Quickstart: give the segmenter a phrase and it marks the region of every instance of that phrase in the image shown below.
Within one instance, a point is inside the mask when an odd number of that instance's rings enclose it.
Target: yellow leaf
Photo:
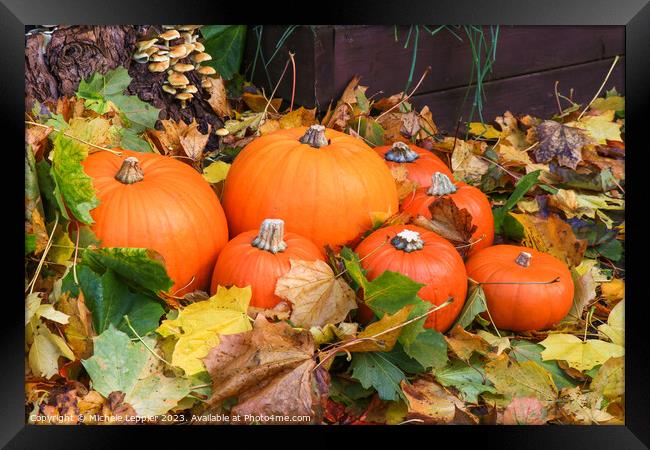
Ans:
[[[473,143],[457,139],[455,148],[453,145],[454,138],[445,138],[444,143],[450,148],[454,148],[451,160],[452,169],[456,177],[469,183],[478,183],[483,175],[489,170],[489,163],[483,159],[480,158],[474,153],[476,145],[480,154],[485,147],[485,142]]]
[[[30,348],[28,356],[28,362],[31,370],[34,375],[49,378],[58,373],[58,358],[61,356],[73,361],[75,357],[73,353],[61,337],[50,332],[46,325],[39,320],[35,320],[31,322],[36,324],[33,338],[33,342]]]
[[[599,334],[605,338],[609,339],[613,343],[623,346],[625,339],[625,330],[624,323],[625,305],[624,307],[625,300],[621,300],[611,311],[606,324],[598,325]]]
[[[606,301],[611,302],[620,300],[624,298],[625,294],[625,283],[623,279],[614,279],[601,285],[601,292],[602,296]]]
[[[279,127],[284,129],[288,128],[292,128],[304,126],[309,126],[317,123],[316,116],[315,118],[316,108],[312,109],[308,109],[301,107],[288,113],[279,119]]]
[[[219,336],[239,333],[251,330],[251,325],[246,312],[251,296],[251,290],[250,286],[243,288],[233,287],[229,289],[219,286],[216,294],[207,300],[193,303],[180,311],[177,318],[172,320],[165,320],[156,331],[163,337],[174,336],[177,340],[172,356],[172,365],[182,368],[188,376],[206,370],[202,360],[208,353],[210,349],[219,344]]]
[[[550,206],[556,207],[564,212],[568,218],[578,217],[576,218],[588,217],[594,219],[598,210],[623,210],[625,207],[625,200],[609,197],[603,194],[595,195],[580,194],[573,190],[559,189],[555,194],[550,197]]]
[[[568,126],[574,126],[585,130],[589,136],[595,140],[600,144],[606,144],[606,140],[618,141],[622,141],[620,132],[621,124],[614,122],[614,116],[615,112],[613,110],[609,110],[600,115],[594,116],[585,116],[580,121],[566,124]]]
[[[215,184],[221,181],[225,180],[226,177],[231,165],[222,161],[216,161],[207,167],[203,169],[203,177],[208,183]]]
[[[476,136],[486,139],[497,139],[503,136],[505,134],[497,130],[491,125],[478,122],[471,122],[469,125],[469,133]]]
[[[252,111],[257,113],[262,112],[267,108],[268,100],[263,95],[259,94],[255,94],[246,92],[242,96],[243,101],[245,102]],[[269,105],[267,111],[273,113],[279,113],[279,109],[282,102],[282,98],[276,98],[271,101]]]
[[[512,146],[501,143],[496,150],[500,162],[506,165],[512,166],[513,165],[525,166],[533,163],[532,162],[527,152],[522,150],[519,150]]]
[[[505,350],[510,348],[510,341],[508,337],[499,337],[492,334],[486,331],[482,330],[478,330],[477,334],[490,344],[490,346],[497,348],[497,355],[499,355]]]
[[[568,334],[552,334],[539,344],[546,348],[541,354],[543,361],[554,360],[562,360],[567,362],[570,367],[581,371],[588,370],[597,365],[602,364],[611,357],[624,356],[624,346],[606,342],[600,340],[590,339],[583,341],[576,336]]]
[[[300,327],[309,328],[313,326],[322,326],[329,323],[336,324],[344,320],[349,311],[357,307],[355,292],[340,278],[335,277],[331,268],[323,260],[307,261],[290,259],[291,270],[277,280],[275,294],[292,303],[293,308],[290,320]]]
[[[461,359],[468,362],[474,352],[484,355],[487,355],[490,351],[488,343],[480,336],[465,331],[460,325],[456,325],[449,334],[449,336],[444,336],[451,350]]]
[[[355,337],[357,333],[358,323],[343,322],[336,326],[332,324],[328,324],[323,327],[311,327],[309,331],[314,339],[315,345],[318,346],[324,344],[346,339],[351,339]]]
[[[603,396],[610,401],[623,396],[625,391],[624,362],[624,357],[609,358],[599,369],[598,372],[591,382],[590,387],[591,391]]]
[[[211,125],[208,124],[206,135],[200,132],[198,123],[194,119],[184,130],[180,136],[180,144],[185,154],[193,160],[198,160],[201,156],[204,149],[207,144],[210,135]]]
[[[368,352],[377,351],[386,352],[392,350],[402,329],[398,328],[388,331],[402,324],[408,320],[408,316],[414,305],[407,305],[392,315],[386,314],[378,321],[371,324],[362,332],[357,337],[357,339],[368,338],[375,338],[371,341],[363,341],[346,348],[349,352]]]
[[[280,128],[280,124],[278,120],[272,119],[267,119],[260,125],[259,130],[259,131],[261,135],[265,135],[277,130]]]
[[[598,98],[591,104],[590,109],[600,111],[620,111],[625,109],[625,102],[624,97],[618,96],[610,96],[606,98]]]
[[[553,381],[551,374],[540,365],[531,360],[520,362],[510,360],[507,355],[503,354],[499,357],[489,362],[485,367],[486,377],[492,382],[499,393],[509,397],[535,397],[544,402],[553,402],[557,397],[557,389]]]

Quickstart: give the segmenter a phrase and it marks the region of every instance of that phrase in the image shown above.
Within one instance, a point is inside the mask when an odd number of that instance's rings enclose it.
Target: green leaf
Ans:
[[[106,269],[112,269],[124,279],[155,293],[169,290],[174,283],[167,274],[160,255],[156,251],[140,248],[102,248],[98,249],[85,249],[83,255],[83,263],[98,273],[104,273]]]
[[[149,153],[153,152],[150,144],[132,129],[124,128],[120,130],[120,146],[123,148],[138,152]]]
[[[361,117],[350,126],[350,127],[367,141],[367,143],[373,146],[380,146],[384,144],[384,134],[385,132],[382,126],[372,119]]]
[[[526,341],[518,340],[511,340],[512,351],[510,353],[518,362],[533,361],[545,368],[551,375],[555,384],[559,389],[575,387],[577,384],[558,366],[556,361],[542,361],[541,353],[544,349],[544,347],[538,344]]]
[[[94,353],[92,357],[81,362],[92,380],[92,388],[107,398],[111,392],[118,391],[128,394],[134,389],[140,375],[151,356],[144,344],[139,341],[131,341],[128,335],[111,326],[94,339]],[[149,339],[152,343],[154,339]]]
[[[357,102],[358,105],[361,110],[361,112],[366,113],[366,114],[370,112],[369,102],[362,89],[357,88],[356,90],[355,88],[355,94]],[[383,128],[382,130],[382,135],[383,133]]]
[[[615,262],[618,262],[621,258],[623,254],[624,248],[620,241],[616,239],[612,239],[596,247],[598,254]]]
[[[437,381],[446,387],[453,387],[459,390],[461,398],[465,401],[471,403],[478,403],[478,395],[485,392],[497,393],[496,389],[492,386],[486,384],[487,382],[484,369],[480,364],[473,364],[472,360],[469,364],[457,359],[453,359],[450,364],[443,368],[434,370],[433,373]]]
[[[456,322],[452,328],[458,325],[465,329],[473,322],[477,315],[487,310],[486,309],[486,300],[484,292],[481,286],[477,285],[471,292]]]
[[[425,373],[428,370],[423,365],[406,353],[403,346],[398,342],[390,352],[382,352],[381,355],[383,356],[405,373],[414,374]]]
[[[400,387],[400,382],[406,378],[404,373],[382,353],[378,352],[361,352],[354,353],[351,365],[352,373],[352,377],[360,381],[361,385],[367,389],[371,387],[377,391],[380,399],[385,400],[396,400],[399,398],[405,399]]]
[[[367,283],[366,276],[365,278],[366,271],[362,267],[360,263],[359,256],[348,247],[343,247],[340,253],[340,257],[341,257],[347,272],[346,272],[350,277],[356,283],[357,287],[365,287]]]
[[[210,25],[201,28],[201,33],[204,37],[205,52],[211,55],[213,59],[203,64],[211,66],[218,71],[221,76],[224,80],[229,80],[238,72],[242,61],[246,37],[246,25]]]
[[[494,221],[495,225],[495,233],[500,234],[503,222],[507,212],[511,210],[517,203],[531,188],[537,184],[539,176],[541,172],[540,170],[536,170],[522,177],[517,183],[512,193],[504,205],[493,210]]]
[[[36,168],[43,206],[47,222],[51,222],[55,220],[56,211],[58,210],[61,217],[68,219],[67,212],[64,207],[62,212],[59,207],[63,205],[63,200],[56,197],[55,192],[56,186],[51,171],[51,166],[45,159],[36,163]],[[60,200],[61,205],[58,204]]]
[[[143,294],[131,292],[127,286],[109,269],[100,277],[85,266],[81,266],[78,271],[78,275],[86,304],[92,315],[94,328],[97,333],[101,333],[112,325],[132,336],[134,336],[123,317],[127,315],[132,326],[139,335],[144,335],[158,328],[160,318],[163,314],[164,310],[157,300]]]
[[[136,96],[117,96],[109,98],[118,108],[121,113],[127,118],[129,127],[136,133],[141,132],[148,128],[153,128],[158,118],[160,111],[161,110],[141,100]]]
[[[145,416],[151,416],[160,415],[165,413],[176,406],[179,401],[190,393],[190,380],[183,378],[171,378],[163,376],[159,374],[153,374],[139,381],[130,392],[125,397],[124,402],[130,404],[134,408],[138,415]]]
[[[339,376],[333,376],[331,380],[331,384],[329,396],[334,401],[342,403],[349,407],[355,407],[359,400],[366,399],[374,394],[374,390],[365,388],[359,383],[338,377]]]
[[[116,69],[108,71],[104,76],[98,72],[94,73],[88,80],[82,80],[79,85],[76,95],[81,98],[88,99],[101,99],[112,96],[121,95],[131,82],[131,78],[128,73],[127,69],[123,67],[117,67]]]
[[[447,344],[442,334],[433,329],[427,329],[417,334],[413,341],[404,346],[404,350],[406,354],[414,359],[425,368],[438,367],[444,367],[448,360],[447,355]]]
[[[51,172],[55,185],[54,194],[61,212],[67,218],[67,214],[64,213],[66,205],[76,219],[86,224],[94,223],[89,211],[100,203],[95,196],[95,191],[92,184],[92,180],[84,171],[81,163],[88,155],[87,146],[59,134],[54,140]]]
[[[36,235],[34,234],[26,234],[25,237],[25,255],[27,255],[35,251],[36,247]]]

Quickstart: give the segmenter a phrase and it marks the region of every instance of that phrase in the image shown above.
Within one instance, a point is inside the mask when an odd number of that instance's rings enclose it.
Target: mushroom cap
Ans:
[[[179,44],[181,45],[177,45],[170,47],[169,52],[169,56],[175,58],[180,58],[185,57],[188,53],[187,49],[184,44]]]
[[[191,44],[193,40],[193,35],[189,32],[185,32],[181,33],[181,35],[182,39],[183,37],[184,43]]]
[[[133,58],[136,62],[141,63],[145,63],[149,61],[149,55],[145,52],[138,52],[133,55]]]
[[[148,65],[148,68],[150,72],[164,72],[169,66],[169,61],[162,61],[158,62],[153,62]]]
[[[154,39],[140,41],[136,42],[136,48],[141,52],[147,49],[152,47],[157,41],[157,38],[152,38]]]
[[[193,93],[191,94],[198,92],[198,88],[194,85],[191,84],[186,87],[185,87],[183,91],[187,93]]]
[[[209,66],[203,66],[199,68],[198,67],[197,71],[199,74],[204,75],[212,75],[216,74],[216,70],[213,68]]]
[[[204,52],[200,52],[191,56],[192,61],[196,63],[200,63],[206,61],[212,60],[212,58],[210,54]]]
[[[176,63],[173,67],[174,70],[182,73],[194,70],[194,66],[191,64],[180,63]]]
[[[207,89],[212,87],[212,84],[210,80],[206,78],[202,80],[201,85],[204,89]]]
[[[175,98],[179,100],[185,101],[190,99],[194,97],[193,96],[191,93],[184,92],[175,95]]]
[[[175,95],[177,91],[171,86],[167,84],[163,84],[162,86],[162,90],[173,95],[174,93]]]
[[[201,25],[180,25],[175,28],[181,31],[192,31],[198,28],[200,28]]]
[[[159,35],[159,38],[164,39],[162,40],[168,41],[179,38],[180,37],[180,33],[175,29],[168,29],[170,30],[164,32]]]
[[[156,53],[157,54],[153,54],[150,58],[151,61],[159,62],[164,61],[169,61],[170,59],[168,55]]]
[[[191,43],[185,43],[181,45],[184,45],[187,50],[187,52],[186,54],[188,55],[195,50],[195,45]]]
[[[170,74],[167,79],[171,85],[176,87],[181,86],[183,86],[189,84],[189,81],[187,77],[181,73],[177,72],[173,72],[175,73]]]
[[[205,50],[205,49],[204,45],[200,42],[196,41],[195,43],[194,41],[195,50],[199,52],[204,52]]]

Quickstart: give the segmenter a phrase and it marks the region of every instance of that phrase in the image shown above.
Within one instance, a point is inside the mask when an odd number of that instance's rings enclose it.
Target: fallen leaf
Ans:
[[[228,101],[225,87],[223,79],[220,77],[206,77],[205,80],[208,80],[209,85],[203,89],[211,96],[206,100],[216,114],[220,117],[229,117],[233,115],[233,112]]]
[[[184,369],[187,375],[192,375],[204,370],[202,359],[208,354],[209,350],[219,344],[221,336],[243,332],[252,329],[246,313],[251,296],[251,287],[239,288],[234,286],[229,289],[219,285],[216,294],[207,300],[193,303],[180,310],[176,319],[170,320],[164,320],[156,331],[163,337],[173,336],[178,338],[173,352],[171,364]]]
[[[527,166],[533,163],[532,162],[527,152],[522,150],[518,150],[513,146],[500,143],[496,149],[496,152],[498,156],[500,163],[505,166]]]
[[[594,219],[598,211],[603,210],[624,210],[625,206],[625,200],[613,198],[604,194],[596,195],[581,194],[574,190],[558,189],[557,192],[549,197],[549,205],[562,210],[569,219],[574,217],[581,218],[587,217]]]
[[[454,138],[446,137],[443,144],[453,150],[451,160],[451,164],[454,175],[458,179],[463,180],[469,184],[475,184],[479,183],[482,177],[489,170],[489,163],[485,160],[478,157],[476,153],[480,154],[485,150],[486,146],[485,142],[476,141],[472,143],[460,139],[456,139],[454,148]]]
[[[599,334],[603,337],[610,340],[613,343],[624,347],[625,341],[625,300],[621,300],[611,311],[606,324],[598,325]]]
[[[402,114],[402,124],[400,130],[401,133],[407,137],[410,138],[417,135],[420,130],[420,121],[417,112],[414,110],[404,114]]]
[[[180,138],[180,144],[186,155],[195,161],[200,159],[210,136],[211,125],[209,123],[206,135],[201,133],[198,128],[198,124],[195,119],[182,131]]]
[[[390,168],[391,173],[396,183],[397,187],[398,197],[400,201],[413,194],[414,191],[419,187],[418,183],[408,178],[408,172],[407,165],[403,164],[395,165]]]
[[[92,355],[93,347],[93,343],[92,339],[95,335],[91,322],[89,317],[85,317],[86,313],[90,314],[83,303],[82,293],[80,293],[79,298],[72,297],[66,294],[61,295],[56,305],[57,309],[66,314],[69,318],[67,325],[63,327],[63,332],[67,342],[77,359],[86,359]]]
[[[443,387],[434,381],[419,379],[412,384],[402,381],[401,386],[407,401],[408,407],[407,420],[416,420],[420,423],[427,424],[478,424],[478,418],[466,409],[465,405],[461,400],[445,391]]]
[[[502,355],[487,363],[485,367],[486,376],[494,385],[498,393],[503,394],[506,398],[525,397],[535,397],[546,405],[556,400],[558,393],[550,373],[537,363],[531,360],[520,362],[510,360],[507,355],[503,354]]]
[[[208,183],[215,184],[224,181],[231,166],[232,165],[223,161],[217,161],[212,163],[207,167],[203,169],[203,177]]]
[[[594,377],[590,385],[590,390],[598,395],[602,396],[609,401],[620,401],[625,393],[624,357],[614,357],[609,359],[599,368],[598,373]]]
[[[423,216],[418,216],[413,222],[414,224],[434,232],[439,235],[448,240],[455,246],[465,246],[469,244],[472,236],[476,230],[476,226],[472,222],[472,215],[465,209],[459,209],[452,198],[448,196],[444,196],[431,203],[428,208],[432,219],[428,219]]]
[[[624,298],[625,296],[625,283],[623,279],[617,278],[610,281],[601,284],[601,294],[602,298],[609,302],[615,302]]]
[[[571,272],[574,285],[574,294],[573,303],[571,308],[565,319],[574,321],[581,319],[585,308],[595,300],[596,294],[597,281],[601,275],[597,260],[591,259],[584,259],[579,265],[571,269]]]
[[[508,404],[499,423],[506,425],[544,425],[548,420],[548,412],[542,403],[535,397],[514,397],[512,401]]]
[[[355,339],[364,339],[373,338],[373,341],[363,341],[345,348],[348,352],[371,352],[378,351],[387,352],[392,350],[403,328],[396,328],[407,320],[410,313],[414,305],[408,305],[392,315],[386,314],[378,321],[371,324],[362,332],[357,335]]]
[[[593,339],[582,340],[576,336],[567,334],[551,334],[544,340],[539,343],[546,348],[541,354],[544,361],[553,360],[562,360],[567,362],[569,366],[580,371],[588,370],[597,365],[602,364],[610,358],[624,355],[624,348],[620,345]]]
[[[466,331],[460,326],[457,324],[445,338],[451,351],[464,361],[468,361],[475,352],[485,356],[490,353],[490,345],[480,336]]]
[[[355,293],[340,277],[336,277],[330,267],[324,261],[304,261],[290,259],[291,270],[278,279],[275,291],[276,295],[292,303],[293,308],[290,319],[296,325],[307,328],[314,326],[322,326],[329,323],[336,324],[343,321],[349,312],[357,307]]]
[[[40,319],[33,318],[31,324],[33,324],[32,329],[33,334],[31,346],[29,350],[28,359],[29,367],[34,375],[48,379],[58,373],[58,360],[60,356],[64,357],[70,360],[74,360],[75,356],[64,340],[59,336],[52,333]]]
[[[603,112],[611,110],[612,111],[621,111],[625,110],[625,101],[624,97],[616,95],[612,95],[605,98],[598,98],[591,103],[590,109]]]
[[[496,394],[497,392],[487,381],[482,363],[475,364],[461,361],[457,359],[451,359],[449,363],[445,367],[438,369],[433,369],[433,374],[438,382],[447,387],[452,387],[458,390],[460,398],[467,402],[475,404],[479,403],[479,395],[485,392]]]
[[[507,337],[502,337],[496,336],[486,331],[482,330],[477,330],[476,334],[481,337],[493,347],[497,348],[496,354],[499,355],[505,350],[510,348],[510,339]]]
[[[550,120],[546,120],[539,124],[535,129],[539,144],[533,151],[535,158],[538,163],[549,163],[554,157],[562,167],[563,166],[569,167],[575,170],[578,163],[582,160],[581,153],[582,147],[591,142],[582,129],[567,126],[555,121]]]
[[[520,214],[509,212],[524,228],[524,238],[522,242],[523,245],[545,253],[548,253],[569,265],[570,267],[578,265],[582,259],[588,243],[584,240],[578,240],[575,235],[570,225],[562,220],[559,216],[552,214],[545,218],[540,217],[528,214]]]
[[[261,124],[258,129],[260,133],[260,135],[265,135],[273,132],[279,129],[280,129],[280,124],[278,120],[266,118]]]
[[[308,109],[301,107],[286,114],[279,119],[279,127],[284,129],[288,128],[292,128],[304,126],[310,126],[316,124],[317,122],[315,114],[316,114],[316,108]]]
[[[592,116],[584,116],[581,120],[567,124],[568,125],[585,130],[586,134],[596,142],[600,144],[606,144],[607,140],[614,141],[622,141],[620,130],[621,124],[614,121],[614,117],[615,111],[611,110],[601,113],[603,114]]]
[[[269,102],[269,100],[263,95],[246,92],[242,94],[242,99],[251,110],[256,113],[260,113],[266,110],[273,113],[279,113],[280,106],[282,102],[282,98],[275,98]]]
[[[594,395],[588,392],[582,392],[579,387],[563,389],[561,394],[560,411],[565,419],[573,424],[588,425],[596,423],[603,423],[611,421],[614,417],[610,414],[600,409],[603,400],[602,396]]]
[[[475,136],[486,139],[497,139],[503,136],[504,133],[495,129],[492,125],[479,122],[470,122],[468,128],[469,133]]]

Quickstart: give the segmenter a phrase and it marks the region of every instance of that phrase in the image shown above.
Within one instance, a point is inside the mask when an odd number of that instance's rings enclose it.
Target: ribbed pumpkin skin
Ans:
[[[218,198],[201,175],[190,167],[174,159],[151,153],[140,153],[119,149],[123,153],[121,157],[103,151],[92,154],[83,162],[84,170],[92,179],[100,205],[90,212],[95,222],[91,228],[100,240],[103,247],[130,247],[154,249],[164,257],[168,274],[174,281],[174,285],[169,291],[173,293],[188,284],[177,296],[199,289],[207,291],[212,270],[219,252],[228,240],[227,222]],[[129,155],[137,158],[144,173],[144,180],[133,184],[123,184],[114,178],[124,159]],[[194,275],[195,280],[189,284]]]
[[[447,165],[433,153],[417,146],[408,144],[411,149],[417,153],[420,157],[412,162],[401,163],[385,160],[384,156],[391,148],[391,146],[381,146],[373,148],[380,156],[389,168],[404,166],[408,172],[407,178],[417,183],[421,187],[427,187],[431,186],[431,177],[433,173],[438,172],[444,173],[453,180],[453,174]]]
[[[425,327],[433,328],[441,332],[446,332],[456,319],[463,307],[467,292],[467,277],[462,258],[450,243],[436,234],[422,228],[410,225],[395,225],[378,229],[366,238],[356,249],[369,280],[373,280],[387,270],[403,274],[417,282],[425,284],[418,293],[422,299],[436,305],[442,304],[451,296],[455,299],[451,304],[430,315],[425,322]],[[390,241],[395,235],[405,229],[417,231],[424,242],[424,247],[420,250],[409,253],[394,248]]]
[[[497,245],[482,250],[470,257],[466,264],[468,276],[478,282],[547,282],[559,277],[560,281],[555,283],[526,285],[520,284],[486,284],[482,286],[486,297],[490,314],[497,328],[514,331],[527,331],[548,329],[564,318],[571,308],[574,292],[574,287],[570,271],[564,263],[550,255],[523,247],[508,245]],[[521,250],[532,254],[530,267],[522,267],[514,262]]]
[[[218,285],[244,287],[250,285],[252,290],[251,306],[262,308],[272,308],[283,299],[274,294],[277,279],[287,273],[290,269],[290,259],[312,261],[324,259],[318,248],[307,239],[294,233],[286,233],[284,237],[287,247],[283,252],[274,253],[254,247],[250,244],[258,234],[258,230],[252,230],[240,234],[225,245],[219,256],[213,272],[211,287],[211,294],[215,293]]]
[[[328,145],[317,149],[298,141],[305,132],[306,126],[290,129],[280,130],[258,138],[245,147],[235,160],[228,173],[224,188],[223,202],[231,233],[239,233],[256,228],[265,217],[284,219],[287,231],[294,232],[308,239],[321,248],[327,243],[336,249],[372,226],[371,213],[378,212],[393,214],[399,209],[395,182],[389,171],[375,152],[358,138],[326,128],[325,135],[332,142]]]
[[[466,209],[472,216],[472,224],[478,226],[472,236],[472,241],[484,237],[472,247],[467,254],[471,255],[482,249],[492,245],[494,238],[494,220],[490,203],[486,196],[479,189],[461,182],[453,182],[457,189],[456,193],[448,194],[459,209]],[[422,215],[430,219],[431,214],[428,208],[439,197],[427,195],[427,188],[419,188],[415,192],[404,199],[401,209],[415,217]]]

